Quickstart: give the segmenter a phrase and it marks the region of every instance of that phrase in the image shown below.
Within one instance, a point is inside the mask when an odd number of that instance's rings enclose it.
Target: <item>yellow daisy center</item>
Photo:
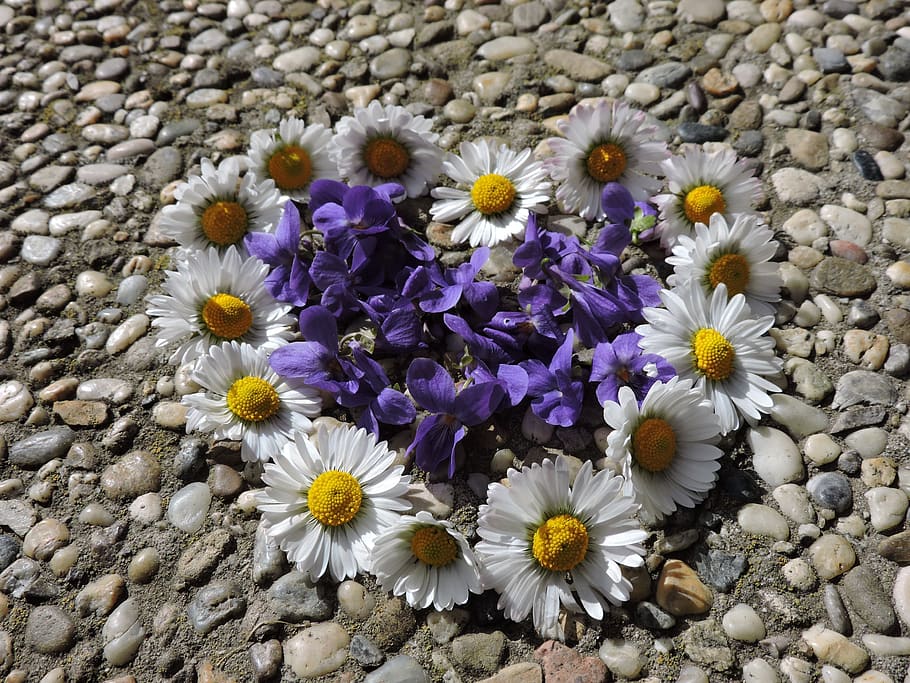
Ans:
[[[718,381],[727,379],[733,373],[733,365],[736,353],[734,347],[723,335],[713,328],[700,328],[692,337],[691,344],[693,353],[695,357],[697,369],[709,379]]]
[[[372,174],[384,179],[396,178],[404,174],[410,164],[410,155],[406,147],[396,140],[388,137],[380,137],[369,141],[364,148],[363,157],[365,165]]]
[[[711,185],[700,185],[688,191],[683,202],[683,206],[686,217],[693,223],[702,223],[707,224],[712,214],[717,213],[723,214],[726,210],[726,205],[724,197],[720,189]]]
[[[274,416],[280,408],[280,400],[277,390],[267,381],[257,376],[246,376],[235,381],[228,390],[226,400],[229,410],[240,419],[249,422],[262,422]]]
[[[596,180],[603,183],[615,181],[623,174],[627,165],[627,157],[623,149],[614,143],[603,143],[594,148],[588,155],[586,164],[589,175]]]
[[[280,190],[298,190],[306,187],[312,179],[313,167],[312,160],[308,151],[298,145],[288,144],[275,151],[268,160],[268,173]]]
[[[550,518],[535,531],[532,544],[532,554],[539,564],[547,570],[562,572],[569,571],[584,560],[588,548],[589,538],[586,526],[576,517],[566,514],[562,514]]]
[[[355,477],[346,472],[335,470],[329,470],[317,476],[307,493],[307,505],[312,515],[323,525],[335,527],[348,523],[355,517],[361,508],[363,496],[361,486]]]
[[[472,202],[478,212],[484,215],[493,215],[505,212],[513,205],[516,195],[516,190],[511,180],[499,174],[490,173],[480,176],[474,183],[470,193]]]
[[[708,271],[708,276],[712,291],[720,283],[725,284],[729,296],[731,297],[744,292],[749,284],[750,276],[750,265],[747,259],[741,254],[724,254],[713,261]]]
[[[248,304],[238,297],[225,293],[217,293],[206,301],[202,309],[202,317],[206,326],[211,333],[224,340],[232,340],[240,338],[251,328],[253,320],[252,312]]]
[[[446,566],[452,562],[457,555],[458,547],[454,538],[443,528],[439,526],[427,526],[419,529],[414,535],[411,541],[411,550],[415,557],[423,563],[436,567]]]
[[[249,225],[247,213],[243,206],[236,202],[223,200],[214,202],[205,209],[201,217],[201,227],[208,240],[220,246],[227,246],[238,242],[246,233]]]
[[[666,421],[660,418],[646,418],[636,429],[632,436],[632,454],[639,466],[650,472],[660,472],[667,468],[671,463],[676,454],[677,442],[675,433],[671,425]]]

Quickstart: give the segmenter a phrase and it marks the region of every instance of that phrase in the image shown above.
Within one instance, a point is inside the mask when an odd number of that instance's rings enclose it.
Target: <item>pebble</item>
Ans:
[[[39,522],[28,531],[23,540],[22,551],[25,556],[42,561],[49,560],[55,551],[68,543],[70,538],[69,530],[63,523],[55,519],[44,519]]]
[[[847,512],[851,509],[853,502],[853,494],[849,479],[841,473],[835,472],[824,472],[810,478],[806,485],[807,490],[812,498],[819,506],[831,509],[840,514]]]
[[[42,654],[59,654],[67,651],[72,647],[76,633],[76,626],[74,621],[68,613],[59,607],[51,605],[33,606],[28,616],[25,627],[25,638],[30,647],[35,651]]]
[[[820,409],[810,406],[796,398],[785,394],[775,394],[772,398],[773,404],[770,415],[777,423],[784,427],[793,435],[799,438],[815,434],[827,428],[828,422],[827,415]],[[827,377],[821,376],[816,366],[809,362],[794,363],[803,359],[790,359],[785,367],[796,383],[797,391],[810,400],[820,400],[834,389]]]
[[[350,638],[345,630],[335,622],[323,622],[306,628],[284,642],[284,661],[298,677],[311,677],[321,676],[334,672],[342,666],[347,658]],[[387,680],[409,680],[397,677],[400,673],[396,667],[396,677]]]
[[[864,495],[869,504],[870,520],[872,526],[876,531],[883,532],[903,524],[908,507],[908,496],[903,490],[881,486],[870,489]]]
[[[755,658],[743,665],[742,674],[742,679],[744,683],[779,683],[780,680],[774,668],[764,660],[759,658]]]
[[[201,584],[210,578],[220,561],[230,551],[234,539],[226,529],[215,529],[193,543],[182,552],[177,562],[176,575],[179,580],[195,585]]]
[[[473,633],[456,637],[451,644],[452,659],[467,670],[476,674],[490,674],[495,672],[499,665],[505,651],[507,643],[505,635],[500,631],[494,631],[490,633]]]
[[[86,585],[76,596],[75,605],[77,614],[82,618],[93,614],[97,616],[106,616],[110,614],[125,592],[125,582],[119,574],[106,574]]]
[[[435,642],[439,644],[444,644],[448,643],[462,631],[468,622],[470,615],[468,611],[460,608],[442,611],[435,611],[427,615],[426,622]]]
[[[146,637],[146,633],[141,621],[139,607],[135,600],[130,598],[119,605],[108,617],[102,629],[101,639],[104,644],[103,653],[105,659],[111,666],[124,666],[133,660]]]
[[[660,572],[656,588],[656,600],[662,609],[675,616],[682,616],[692,614],[701,614],[707,612],[713,603],[713,596],[709,588],[703,584],[694,570],[680,560],[672,559],[666,561]]]
[[[815,523],[816,515],[808,496],[806,489],[795,484],[784,484],[772,490],[772,495],[784,516],[797,524],[804,524]]]
[[[154,491],[137,496],[129,506],[130,518],[142,524],[151,524],[161,519],[163,512],[162,501],[160,495]]]
[[[206,635],[227,621],[241,617],[247,609],[247,602],[239,585],[230,580],[217,580],[198,590],[187,608],[187,614],[190,624],[199,635]]]
[[[583,681],[599,681],[608,680],[609,675],[605,663],[598,657],[585,657],[576,650],[556,641],[547,640],[534,651],[534,658],[540,662],[543,672],[544,680],[559,680],[563,679]]]
[[[146,547],[137,552],[128,565],[127,575],[130,580],[135,583],[142,584],[150,582],[156,574],[160,565],[160,555],[157,549],[152,547]]]
[[[783,432],[771,427],[763,426],[749,429],[746,436],[747,442],[753,454],[753,466],[756,472],[768,486],[775,487],[787,483],[801,481],[805,475],[805,471],[799,450],[795,443]]]
[[[204,523],[212,498],[211,492],[207,484],[200,482],[194,482],[178,490],[172,495],[167,508],[167,517],[169,522],[177,528],[187,533],[194,533],[200,529]]]
[[[802,638],[813,651],[819,661],[830,663],[850,673],[858,674],[868,666],[869,656],[864,650],[850,641],[842,635],[821,625],[816,625],[802,633]]]
[[[771,508],[764,505],[750,503],[742,507],[737,514],[737,521],[744,532],[751,535],[768,536],[777,540],[784,541],[789,538],[789,528],[785,519],[781,514]]]
[[[764,638],[766,634],[765,626],[756,611],[749,605],[745,603],[738,603],[725,613],[722,619],[722,625],[725,633],[731,638],[745,642],[756,642]]]
[[[268,590],[269,603],[280,619],[296,623],[308,620],[313,621],[322,621],[330,618],[334,612],[335,604],[334,596],[330,593],[328,587],[321,583],[313,583],[304,573],[293,571],[277,579]]]
[[[808,550],[810,559],[815,570],[821,579],[830,580],[850,570],[856,564],[856,555],[850,543],[843,537],[837,534],[824,534],[813,543]]]
[[[605,639],[597,652],[600,658],[614,676],[634,679],[638,677],[645,663],[638,647],[632,643],[619,639]]]
[[[371,614],[375,606],[375,600],[363,585],[353,580],[346,580],[339,584],[336,595],[340,607],[347,615],[355,619],[365,619]]]
[[[853,610],[870,628],[879,633],[891,633],[897,626],[896,616],[890,604],[890,600],[881,585],[875,573],[868,566],[860,565],[853,568],[842,577],[841,583],[843,593]]]
[[[128,318],[114,329],[108,338],[105,344],[105,350],[112,355],[119,353],[125,350],[148,331],[150,323],[149,317],[141,313],[132,316]]]
[[[853,629],[849,614],[838,591],[837,587],[832,584],[826,584],[824,588],[823,597],[823,602],[828,616],[835,631],[844,635],[849,636],[853,633]]]
[[[9,449],[8,460],[12,464],[29,469],[36,469],[54,459],[63,457],[75,441],[76,432],[66,425],[58,427],[52,427],[32,435],[14,443]]]
[[[910,638],[906,637],[896,637],[873,633],[862,635],[862,641],[864,645],[873,655],[884,656],[903,656],[910,655]]]
[[[430,679],[415,659],[407,655],[399,655],[394,657],[377,669],[364,677],[364,683],[382,683],[394,681],[404,683],[429,683]]]
[[[31,408],[34,404],[34,400],[24,384],[16,380],[12,380],[0,384],[0,423],[14,422],[22,418]]]
[[[47,266],[59,255],[63,247],[62,243],[55,237],[36,235],[27,235],[23,241],[20,252],[20,256],[27,262],[37,266]]]
[[[273,639],[260,643],[254,643],[250,645],[249,652],[251,667],[255,680],[262,681],[273,679],[279,674],[283,661],[283,653],[280,641]]]
[[[137,450],[126,454],[113,464],[107,467],[100,476],[100,484],[102,489],[108,497],[119,500],[129,498],[135,498],[147,493],[157,491],[160,487],[161,468],[156,457],[147,451]]]

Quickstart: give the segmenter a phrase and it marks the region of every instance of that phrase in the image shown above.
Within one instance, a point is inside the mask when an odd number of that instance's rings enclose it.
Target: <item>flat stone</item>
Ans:
[[[872,236],[872,223],[866,216],[851,209],[833,204],[826,204],[819,210],[819,216],[829,225],[831,229],[841,240],[845,240],[861,246],[869,246]]]
[[[806,206],[816,200],[822,188],[822,183],[818,176],[802,169],[786,167],[772,173],[771,180],[774,190],[781,202],[787,205]]]
[[[534,651],[534,658],[539,661],[543,670],[544,680],[551,681],[576,681],[584,683],[592,683],[607,680],[609,675],[605,663],[598,657],[585,657],[576,650],[556,641],[547,640]]]
[[[502,36],[486,42],[477,49],[477,54],[486,59],[493,61],[497,61],[506,60],[519,55],[534,54],[536,51],[536,46],[534,42],[528,38],[519,36]]]
[[[866,297],[876,289],[876,282],[874,276],[868,267],[842,258],[834,257],[827,257],[814,269],[811,279],[813,286],[817,289],[830,294],[848,297]]]
[[[277,579],[269,589],[268,594],[270,604],[280,619],[298,623],[306,620],[319,621],[330,619],[334,612],[335,600],[331,590],[325,585],[321,583],[313,583],[303,572],[293,571]]]
[[[887,406],[893,405],[897,398],[895,390],[890,379],[886,376],[875,372],[863,370],[857,370],[843,374],[838,381],[835,394],[831,406],[839,410],[863,403]]]
[[[785,141],[795,161],[804,168],[810,171],[820,171],[828,164],[828,146],[827,137],[823,134],[801,129],[789,129],[785,135]]]
[[[207,580],[214,572],[219,562],[226,556],[233,544],[233,538],[226,529],[215,529],[193,543],[182,552],[177,562],[176,572],[177,578],[189,584],[197,585]]]
[[[502,659],[507,644],[505,635],[500,631],[494,631],[490,633],[476,633],[459,636],[452,640],[451,647],[453,660],[470,671],[479,674],[492,674],[497,670]]]
[[[66,424],[71,426],[94,427],[103,426],[110,419],[107,405],[99,401],[68,400],[54,402],[53,410]]]
[[[744,532],[751,535],[768,536],[777,540],[784,541],[790,537],[789,528],[785,519],[782,515],[768,506],[757,504],[747,504],[740,509],[737,514],[737,521]]]
[[[885,537],[880,541],[877,549],[879,554],[885,558],[901,564],[905,564],[910,563],[910,531],[903,531],[894,535]]]
[[[56,606],[49,605],[32,607],[28,617],[25,628],[25,639],[33,650],[42,654],[58,654],[66,652],[71,648],[74,642],[76,633],[76,626],[73,619],[67,612]]]
[[[564,73],[574,80],[589,82],[598,82],[613,72],[612,66],[598,59],[569,50],[553,49],[546,52],[544,56],[544,62],[551,67]]]
[[[65,426],[52,427],[16,442],[9,448],[8,459],[11,464],[30,469],[35,469],[56,458],[62,458],[75,441],[76,432]]]
[[[240,587],[233,581],[213,581],[213,582],[199,590],[187,608],[187,614],[190,623],[197,633],[205,635],[226,622],[241,617],[245,612],[248,605]]]
[[[805,475],[805,470],[799,450],[791,438],[781,431],[771,427],[762,426],[754,428],[750,428],[747,434],[747,442],[753,454],[753,466],[757,474],[771,487],[776,487],[786,483],[801,481]]]
[[[891,633],[897,626],[897,619],[890,603],[890,599],[883,589],[875,573],[867,566],[861,565],[853,568],[842,577],[841,585],[844,595],[855,613],[875,631],[879,633]]]

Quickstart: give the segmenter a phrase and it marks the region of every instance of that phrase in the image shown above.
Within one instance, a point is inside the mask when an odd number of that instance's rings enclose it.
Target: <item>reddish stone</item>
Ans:
[[[864,249],[858,245],[852,242],[844,240],[832,240],[828,243],[831,254],[857,263],[864,264],[868,261],[868,255]]]
[[[607,678],[607,669],[605,665],[598,657],[590,656],[582,656],[573,649],[557,641],[551,640],[545,642],[535,650],[534,656],[542,666],[546,683],[603,683]]]

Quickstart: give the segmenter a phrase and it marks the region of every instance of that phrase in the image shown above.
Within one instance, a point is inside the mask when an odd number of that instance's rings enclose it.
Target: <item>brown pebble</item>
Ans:
[[[681,560],[671,559],[665,562],[658,579],[656,590],[656,599],[659,606],[674,616],[680,616],[696,614],[702,614],[710,610],[713,603],[713,595],[711,591],[700,579],[695,571]]]
[[[702,86],[706,92],[714,96],[721,97],[727,96],[736,92],[739,88],[739,81],[731,74],[725,74],[719,68],[715,67],[709,70],[702,78]]]
[[[563,681],[567,683],[577,681],[602,681],[607,680],[608,673],[605,664],[596,656],[583,656],[575,649],[553,640],[548,640],[535,650],[534,658],[540,662],[546,681]]]
[[[864,249],[855,243],[845,240],[838,240],[837,239],[829,241],[829,248],[833,256],[834,255],[857,263],[864,264],[868,261],[868,255]]]
[[[452,98],[453,93],[453,89],[451,85],[448,81],[438,78],[432,78],[424,85],[424,95],[427,101],[434,106],[442,106]]]
[[[67,424],[71,426],[78,426],[95,427],[104,425],[108,421],[109,415],[107,405],[99,401],[66,400],[54,402],[53,411]]]
[[[226,465],[220,464],[215,464],[211,470],[209,478],[209,484],[212,494],[217,497],[226,498],[231,498],[237,495],[242,489],[244,485],[242,477],[232,468]]]
[[[910,563],[910,529],[885,538],[878,544],[878,552],[882,557],[900,564],[905,564]]]

